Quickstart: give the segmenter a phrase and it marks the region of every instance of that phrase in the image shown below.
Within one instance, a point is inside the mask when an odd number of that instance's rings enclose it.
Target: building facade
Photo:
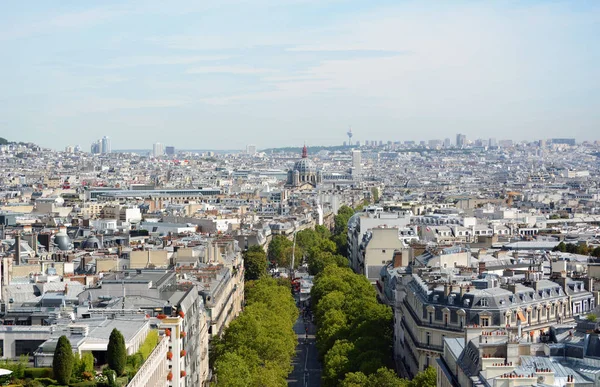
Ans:
[[[519,337],[526,335],[533,331],[548,330],[553,324],[571,322],[575,316],[588,313],[596,306],[590,281],[576,281],[565,277],[559,282],[542,279],[532,273],[525,283],[517,283],[500,286],[497,276],[484,277],[484,281],[469,281],[465,280],[458,284],[436,283],[413,273],[403,277],[401,282],[396,288],[395,309],[394,350],[397,366],[402,374],[412,377],[429,366],[443,353],[443,339],[463,337],[466,326],[498,327],[512,327],[518,329]]]

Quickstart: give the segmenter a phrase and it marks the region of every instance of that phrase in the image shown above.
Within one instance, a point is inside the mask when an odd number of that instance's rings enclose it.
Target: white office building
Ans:
[[[153,157],[160,157],[164,155],[164,148],[163,144],[159,143],[155,143],[154,145],[153,143],[153,151],[152,153]]]

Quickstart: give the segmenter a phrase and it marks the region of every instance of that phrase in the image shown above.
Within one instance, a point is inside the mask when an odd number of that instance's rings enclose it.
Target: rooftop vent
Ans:
[[[69,326],[69,331],[72,336],[80,336],[87,337],[89,333],[89,327],[88,325],[80,324],[74,324]]]

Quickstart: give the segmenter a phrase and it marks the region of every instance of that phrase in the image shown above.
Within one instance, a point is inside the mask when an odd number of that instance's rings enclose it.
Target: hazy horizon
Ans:
[[[600,48],[596,41],[600,33],[600,3],[559,1],[495,2],[449,1],[445,2],[304,0],[222,0],[209,5],[188,1],[164,2],[152,0],[141,3],[128,1],[48,2],[35,4],[7,3],[0,5],[0,48],[4,53],[0,68],[0,136],[12,141],[32,142],[55,149],[78,144],[86,151],[93,141],[109,135],[113,149],[147,149],[157,142],[183,149],[244,149],[247,144],[255,144],[258,149],[307,145],[342,145],[350,125],[354,133],[353,141],[413,141],[450,138],[454,142],[456,133],[465,133],[468,139],[487,138],[522,140],[569,137],[579,141],[600,139]]]

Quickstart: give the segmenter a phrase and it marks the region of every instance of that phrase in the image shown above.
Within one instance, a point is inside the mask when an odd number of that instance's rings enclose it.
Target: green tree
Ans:
[[[335,226],[334,230],[334,234],[347,234],[347,228],[348,222],[350,218],[356,212],[351,207],[344,205],[338,209],[338,213],[334,218],[334,222]]]
[[[318,329],[316,337],[317,339],[317,348],[320,354],[326,354],[333,347],[336,342],[336,340],[345,338],[347,332],[348,326],[347,318],[344,312],[338,309],[330,309],[325,312],[320,323],[320,329]]]
[[[566,252],[566,245],[565,243],[561,241],[558,245],[554,247],[552,251]]]
[[[340,383],[340,387],[368,387],[368,377],[361,372],[350,372],[345,375],[344,380]]]
[[[61,384],[65,385],[69,383],[71,378],[73,367],[74,359],[71,345],[67,337],[63,335],[59,338],[54,352],[53,365],[53,370],[54,378]]]
[[[600,258],[600,247],[597,247],[592,250],[591,255],[595,257]]]
[[[223,385],[259,387],[276,387],[285,385],[286,378],[291,370],[291,361],[295,353],[295,348],[297,344],[297,337],[293,329],[294,324],[298,316],[298,310],[288,284],[280,285],[278,281],[268,278],[264,278],[256,281],[249,281],[246,285],[246,307],[239,317],[234,320],[225,331],[223,337],[213,342],[213,350],[218,384]],[[235,374],[239,368],[242,374],[250,376],[239,377]]]
[[[123,375],[127,362],[127,356],[124,338],[120,331],[115,328],[112,331],[110,335],[107,350],[107,356],[109,368],[116,372],[117,376]]]
[[[435,368],[430,366],[425,370],[418,373],[410,382],[408,386],[411,387],[436,387],[437,383],[437,374]]]
[[[316,246],[320,241],[324,239],[316,230],[312,229],[305,229],[296,233],[296,242],[297,246],[301,248],[304,252],[308,252],[312,248]]]
[[[4,138],[0,137],[0,145],[4,145],[8,144],[8,141]]]
[[[247,281],[253,280],[257,280],[261,278],[267,274],[268,263],[266,254],[263,248],[259,244],[254,246],[250,246],[244,253],[245,279]]]
[[[320,237],[324,239],[329,239],[331,236],[331,231],[326,227],[322,225],[316,225],[315,228],[315,230]]]
[[[367,386],[365,387],[407,387],[410,383],[406,380],[398,377],[394,371],[388,368],[380,368],[374,373],[369,376]]]
[[[591,322],[594,322],[598,319],[597,318],[596,314],[591,313],[586,316],[586,319]]]
[[[226,352],[215,361],[214,369],[217,375],[216,381],[218,385],[234,387],[244,387],[248,386],[248,382],[251,378],[251,368],[243,357],[234,352]]]
[[[325,354],[323,365],[323,369],[322,378],[324,387],[333,386],[337,386],[339,382],[344,376],[347,373],[351,371],[350,367],[351,363],[349,357],[354,349],[354,345],[350,342],[346,340],[338,340],[329,351]]]
[[[590,252],[590,251],[586,243],[583,243],[576,245],[576,254],[584,255],[588,255]]]
[[[379,200],[379,189],[377,187],[373,187],[371,190],[372,195],[372,199],[374,203],[377,203]]]
[[[90,352],[84,352],[81,358],[83,372],[93,372],[94,370],[94,358],[92,353]]]
[[[274,236],[269,244],[268,251],[268,257],[269,261],[275,264],[280,267],[289,267],[291,262],[291,250],[293,246],[293,242],[288,239],[285,236],[279,235]]]

